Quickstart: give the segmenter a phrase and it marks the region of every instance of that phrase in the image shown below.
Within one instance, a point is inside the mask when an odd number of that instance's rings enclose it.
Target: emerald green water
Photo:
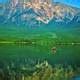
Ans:
[[[2,26],[4,27],[0,27],[0,42],[3,41],[6,43],[0,43],[0,59],[3,60],[9,59],[10,61],[10,59],[25,58],[43,59],[47,59],[50,63],[55,64],[78,64],[79,66],[80,58],[80,40],[79,33],[80,35],[79,28],[65,29],[64,28],[62,29],[59,28],[59,31],[58,28],[56,28],[52,31],[53,30],[49,31],[48,31],[47,27],[45,31],[45,29],[42,30],[40,27],[37,31],[37,29],[30,30],[32,29],[26,29],[26,27],[22,28],[23,27],[14,27]],[[22,42],[26,42],[28,39],[31,43],[27,44],[22,43]],[[51,37],[51,35],[52,33],[54,37]],[[8,42],[12,42],[14,43],[7,43],[8,40]],[[18,42],[21,41],[21,40],[23,41],[19,43]],[[15,43],[16,41],[17,41],[17,43]],[[54,50],[51,49],[53,48]],[[33,45],[32,43],[33,41]]]
[[[38,46],[24,46],[16,45],[18,46],[14,45],[11,45],[7,44],[9,45],[4,45],[0,46],[0,58],[4,59],[8,58],[12,59],[10,58],[14,59],[13,58],[15,59],[20,58],[35,58],[46,59],[50,61],[52,63],[56,63],[54,64],[59,63],[59,64],[62,63],[60,64],[64,63],[69,64],[67,63],[72,64],[70,63],[74,64],[78,63],[79,65],[80,57],[80,49],[78,45],[74,46],[66,45],[68,46],[59,46],[55,47],[57,48],[57,50],[55,54],[53,53],[52,53],[51,49],[48,48],[50,47]]]

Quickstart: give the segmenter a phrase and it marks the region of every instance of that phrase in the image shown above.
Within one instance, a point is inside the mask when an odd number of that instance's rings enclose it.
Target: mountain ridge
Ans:
[[[62,3],[57,2],[51,5],[52,4],[43,4],[45,3],[39,4],[41,5],[37,7],[30,5],[28,6],[27,4],[24,10],[22,6],[21,8],[20,5],[16,5],[16,7],[12,8],[8,6],[7,9],[6,7],[3,13],[3,18],[5,19],[1,20],[0,21],[2,21],[3,24],[8,23],[13,23],[18,25],[22,24],[26,25],[27,24],[28,26],[29,22],[33,25],[34,23],[34,25],[37,24],[42,24],[40,23],[45,24],[49,24],[49,22],[53,20],[53,22],[59,23],[57,22],[63,23],[67,23],[67,24],[74,21],[74,19],[76,23],[79,22],[80,22],[80,16],[77,15],[80,15],[80,9],[78,8],[73,7],[66,5]],[[2,17],[1,15],[0,17]]]

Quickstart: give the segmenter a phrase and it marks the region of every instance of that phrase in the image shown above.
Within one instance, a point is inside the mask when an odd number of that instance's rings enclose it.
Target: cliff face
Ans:
[[[74,8],[70,6],[59,3],[53,3],[52,5],[51,1],[47,0],[39,0],[41,1],[37,0],[34,0],[34,4],[33,1],[33,0],[30,1],[30,0],[26,2],[26,0],[21,0],[23,1],[17,0],[12,0],[7,7],[5,7],[4,11],[5,11],[3,15],[5,17],[4,22],[5,23],[9,23],[7,22],[19,24],[23,23],[24,24],[28,24],[28,22],[34,23],[38,23],[36,22],[41,23],[39,22],[46,24],[47,24],[51,21],[54,20],[52,21],[58,22],[62,22],[67,23],[72,21],[77,14],[79,15],[80,11],[80,9]]]

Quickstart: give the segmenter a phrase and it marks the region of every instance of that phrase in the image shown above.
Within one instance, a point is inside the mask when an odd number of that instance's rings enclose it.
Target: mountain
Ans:
[[[28,2],[24,4],[18,4],[18,3],[14,6],[11,4],[7,5],[3,7],[0,7],[0,11],[2,11],[2,14],[0,16],[0,23],[6,24],[10,23],[20,25],[26,25],[33,26],[33,25],[37,26],[42,24],[46,25],[44,24],[49,24],[51,22],[58,23],[62,23],[66,24],[76,22],[76,23],[78,22],[79,24],[80,20],[80,9],[73,7],[60,3],[56,3],[50,4],[52,3],[45,3],[47,2],[43,3],[32,3]]]

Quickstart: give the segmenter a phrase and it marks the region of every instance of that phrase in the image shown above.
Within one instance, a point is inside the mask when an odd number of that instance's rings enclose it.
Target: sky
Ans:
[[[80,0],[54,0],[55,2],[59,2],[70,5],[74,7],[76,7],[80,8]],[[2,3],[4,3],[8,0],[0,0],[0,3],[4,2]]]
[[[80,0],[54,0],[55,2],[59,2],[70,5],[74,7],[76,7],[80,8]]]

